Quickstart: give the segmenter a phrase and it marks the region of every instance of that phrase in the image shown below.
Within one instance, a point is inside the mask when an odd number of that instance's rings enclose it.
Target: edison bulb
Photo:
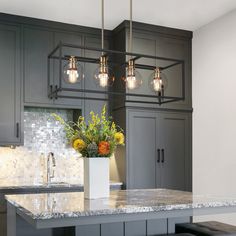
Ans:
[[[78,74],[77,70],[75,70],[69,69],[68,71],[67,69],[68,81],[68,82],[72,84],[77,83],[79,75]]]
[[[84,77],[83,71],[83,67],[78,63],[77,59],[73,56],[72,55],[69,59],[69,62],[64,66],[63,71],[63,78],[66,83],[72,84],[79,83]]]
[[[108,81],[109,77],[107,73],[102,73],[98,75],[99,81],[99,86],[102,87],[107,87],[108,85]]]
[[[149,81],[150,89],[155,92],[159,93],[164,91],[165,90],[166,90],[168,83],[167,79],[165,75],[161,70],[160,68],[156,68],[151,75],[150,74]]]
[[[162,80],[158,78],[154,78],[156,79],[153,79],[153,89],[157,92],[161,91],[162,90],[163,84]]]
[[[105,57],[104,55],[100,57],[100,62],[98,68],[97,67],[94,73],[94,80],[96,84],[100,87],[104,88],[112,85],[115,79],[114,74],[112,70],[108,65],[107,60],[108,59],[106,55]]]
[[[129,60],[128,65],[126,69],[126,75],[127,75],[125,79],[124,79],[126,86],[127,89],[129,90],[133,90],[139,88],[142,84],[142,78],[139,72],[135,69],[135,65],[133,60]]]
[[[133,89],[137,88],[136,87],[136,77],[134,76],[128,76],[126,80],[127,88],[132,90]]]

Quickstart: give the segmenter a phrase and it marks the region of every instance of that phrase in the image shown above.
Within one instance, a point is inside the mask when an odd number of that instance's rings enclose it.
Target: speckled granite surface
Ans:
[[[7,200],[21,211],[34,219],[46,219],[65,218],[87,216],[112,215],[126,213],[126,214],[133,213],[155,212],[176,210],[177,209],[192,209],[203,208],[226,207],[236,207],[236,198],[215,197],[207,196],[193,196],[192,193],[179,191],[160,189],[152,189],[148,190],[127,190],[111,191],[110,198],[106,199],[88,200],[84,200],[83,192],[39,194],[21,195],[12,195],[6,196]]]

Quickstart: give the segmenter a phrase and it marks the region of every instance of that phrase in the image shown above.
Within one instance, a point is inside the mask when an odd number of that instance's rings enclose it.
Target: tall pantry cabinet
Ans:
[[[128,97],[113,98],[111,107],[112,113],[117,123],[125,130],[126,138],[126,148],[118,148],[115,159],[117,165],[118,175],[123,177],[122,181],[125,183],[127,188],[135,189],[144,188],[164,188],[191,191],[192,187],[192,120],[191,75],[191,44],[192,32],[154,26],[134,22],[133,36],[133,52],[138,53],[184,60],[185,66],[184,72],[186,80],[185,89],[186,97],[184,101],[170,103],[161,105],[130,103],[126,101]],[[125,21],[113,31],[113,45],[116,50],[124,51],[127,47],[129,42],[129,23]],[[168,87],[165,93],[171,96],[177,96],[181,95],[181,80],[178,67],[174,67],[166,74],[168,78]],[[143,79],[143,86],[136,91],[139,93],[146,94],[150,94],[148,83],[151,71],[143,70],[139,70]],[[125,91],[124,87],[118,79],[114,85],[114,91]],[[117,62],[125,62],[128,58],[122,57],[116,58]],[[155,65],[156,62],[150,59],[149,63]],[[121,76],[121,74],[117,72],[117,77]]]

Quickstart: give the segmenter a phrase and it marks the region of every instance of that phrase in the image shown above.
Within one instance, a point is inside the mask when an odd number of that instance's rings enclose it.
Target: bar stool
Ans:
[[[221,236],[226,236],[224,235],[231,236],[236,236],[236,226],[231,225],[222,223],[220,222],[212,221],[208,221],[210,222],[191,223],[188,223],[176,224],[176,233],[191,233],[197,236],[216,236],[214,235]]]
[[[167,235],[168,234],[161,235],[157,235],[160,236],[195,236],[195,235],[188,233],[182,233],[178,234],[169,234]]]

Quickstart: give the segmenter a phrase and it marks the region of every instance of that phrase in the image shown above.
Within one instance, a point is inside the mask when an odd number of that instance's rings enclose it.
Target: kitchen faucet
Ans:
[[[47,157],[47,184],[51,185],[49,184],[51,184],[51,179],[55,177],[55,175],[53,167],[57,166],[56,165],[56,161],[54,155],[54,153],[53,152],[49,152],[48,156]]]

